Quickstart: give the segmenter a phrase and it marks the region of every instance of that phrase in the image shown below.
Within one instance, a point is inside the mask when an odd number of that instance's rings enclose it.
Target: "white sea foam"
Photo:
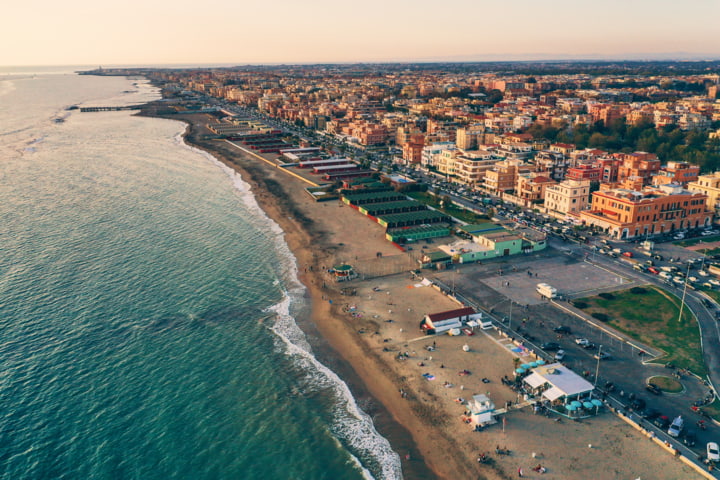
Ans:
[[[306,289],[298,280],[296,260],[284,240],[284,232],[277,223],[270,219],[260,207],[251,191],[250,185],[243,180],[240,175],[207,152],[186,144],[182,138],[182,131],[175,136],[175,141],[200,154],[228,174],[247,207],[251,209],[260,225],[274,233],[275,246],[280,255],[281,280],[286,286],[284,298],[277,304],[267,309],[275,314],[276,319],[272,329],[281,343],[283,351],[294,358],[306,373],[309,387],[318,390],[332,389],[335,400],[331,430],[336,438],[351,451],[351,456],[366,479],[399,480],[403,478],[399,454],[393,451],[389,442],[377,432],[370,417],[359,408],[347,385],[331,370],[317,360],[312,352],[312,348],[290,312],[292,304],[301,303]]]

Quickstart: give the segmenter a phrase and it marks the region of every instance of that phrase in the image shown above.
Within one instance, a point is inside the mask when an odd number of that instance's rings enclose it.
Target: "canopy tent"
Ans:
[[[542,396],[546,398],[551,402],[556,400],[564,396],[564,392],[558,388],[556,387],[552,387],[544,392],[543,392]]]
[[[541,376],[534,372],[524,379],[524,382],[528,384],[532,389],[537,388],[541,386],[546,383],[546,380]]]

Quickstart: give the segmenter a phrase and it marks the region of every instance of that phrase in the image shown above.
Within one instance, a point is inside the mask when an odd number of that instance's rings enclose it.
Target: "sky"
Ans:
[[[8,2],[0,8],[0,65],[104,65],[218,64],[455,61],[562,59],[720,59],[720,0],[542,0],[303,0],[64,0],[24,0]]]

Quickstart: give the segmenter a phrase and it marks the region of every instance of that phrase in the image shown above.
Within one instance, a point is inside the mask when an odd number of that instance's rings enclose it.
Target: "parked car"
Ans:
[[[679,437],[681,432],[683,428],[684,422],[681,416],[679,416],[674,419],[672,423],[669,427],[667,432],[670,436],[675,438]]]
[[[565,351],[561,349],[557,351],[554,357],[555,360],[558,361],[562,361],[565,357]]]
[[[713,442],[709,442],[706,447],[707,455],[707,459],[710,461],[720,461],[720,450],[717,443]]]
[[[593,355],[593,359],[594,358],[598,360],[606,360],[611,358],[611,354],[609,352],[605,351],[601,351]]]
[[[632,254],[634,253],[630,251],[626,251],[621,254],[626,257],[631,258],[635,255]]]
[[[540,345],[541,349],[548,351],[556,351],[560,349],[560,345],[558,343],[554,342],[547,342]]]
[[[576,338],[575,341],[576,344],[582,346],[586,345],[590,343],[588,339],[584,338]]]
[[[654,409],[650,408],[645,410],[641,414],[643,418],[648,419],[646,420],[651,421],[655,419],[660,416],[660,412]]]
[[[660,415],[654,419],[653,420],[653,424],[659,428],[659,429],[663,430],[667,429],[667,428],[670,423],[670,421],[668,417],[664,415]]]
[[[697,439],[695,432],[691,430],[687,430],[682,440],[683,444],[684,444],[689,447],[693,447],[696,443]]]
[[[646,404],[645,400],[641,398],[634,398],[630,404],[634,411],[641,411],[645,408]]]
[[[662,391],[658,386],[653,383],[649,383],[646,385],[646,389],[651,393],[655,395],[661,395]]]
[[[569,334],[571,333],[571,329],[569,327],[565,326],[558,326],[554,328],[553,327],[553,331],[560,334]]]
[[[659,274],[659,270],[656,268],[652,266],[648,268],[648,272],[652,273],[653,274]]]

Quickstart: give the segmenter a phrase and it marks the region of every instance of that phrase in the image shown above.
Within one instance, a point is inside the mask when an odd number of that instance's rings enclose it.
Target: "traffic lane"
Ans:
[[[642,363],[649,357],[640,354],[641,350],[615,337],[572,315],[563,314],[550,317],[545,311],[533,316],[521,317],[516,325],[522,335],[530,338],[532,343],[538,347],[545,342],[557,342],[566,353],[563,362],[579,374],[587,371],[587,378],[594,382],[594,376],[599,365],[599,385],[604,385],[604,381],[608,380],[614,383],[616,394],[623,390],[625,399],[631,394],[643,397],[649,405],[653,403],[664,414],[689,414],[693,402],[704,397],[708,389],[693,377],[685,376],[680,380],[686,390],[680,395],[665,395],[657,399],[646,398],[651,395],[644,389],[649,377],[656,375],[670,375],[674,372],[661,365],[651,365]],[[592,349],[586,349],[575,343],[575,338],[585,338],[597,346]],[[602,351],[611,353],[611,359],[599,361],[593,357],[600,349],[602,344]],[[552,330],[560,325],[571,328],[572,334],[558,334]],[[554,352],[545,352],[549,360],[554,359]]]

